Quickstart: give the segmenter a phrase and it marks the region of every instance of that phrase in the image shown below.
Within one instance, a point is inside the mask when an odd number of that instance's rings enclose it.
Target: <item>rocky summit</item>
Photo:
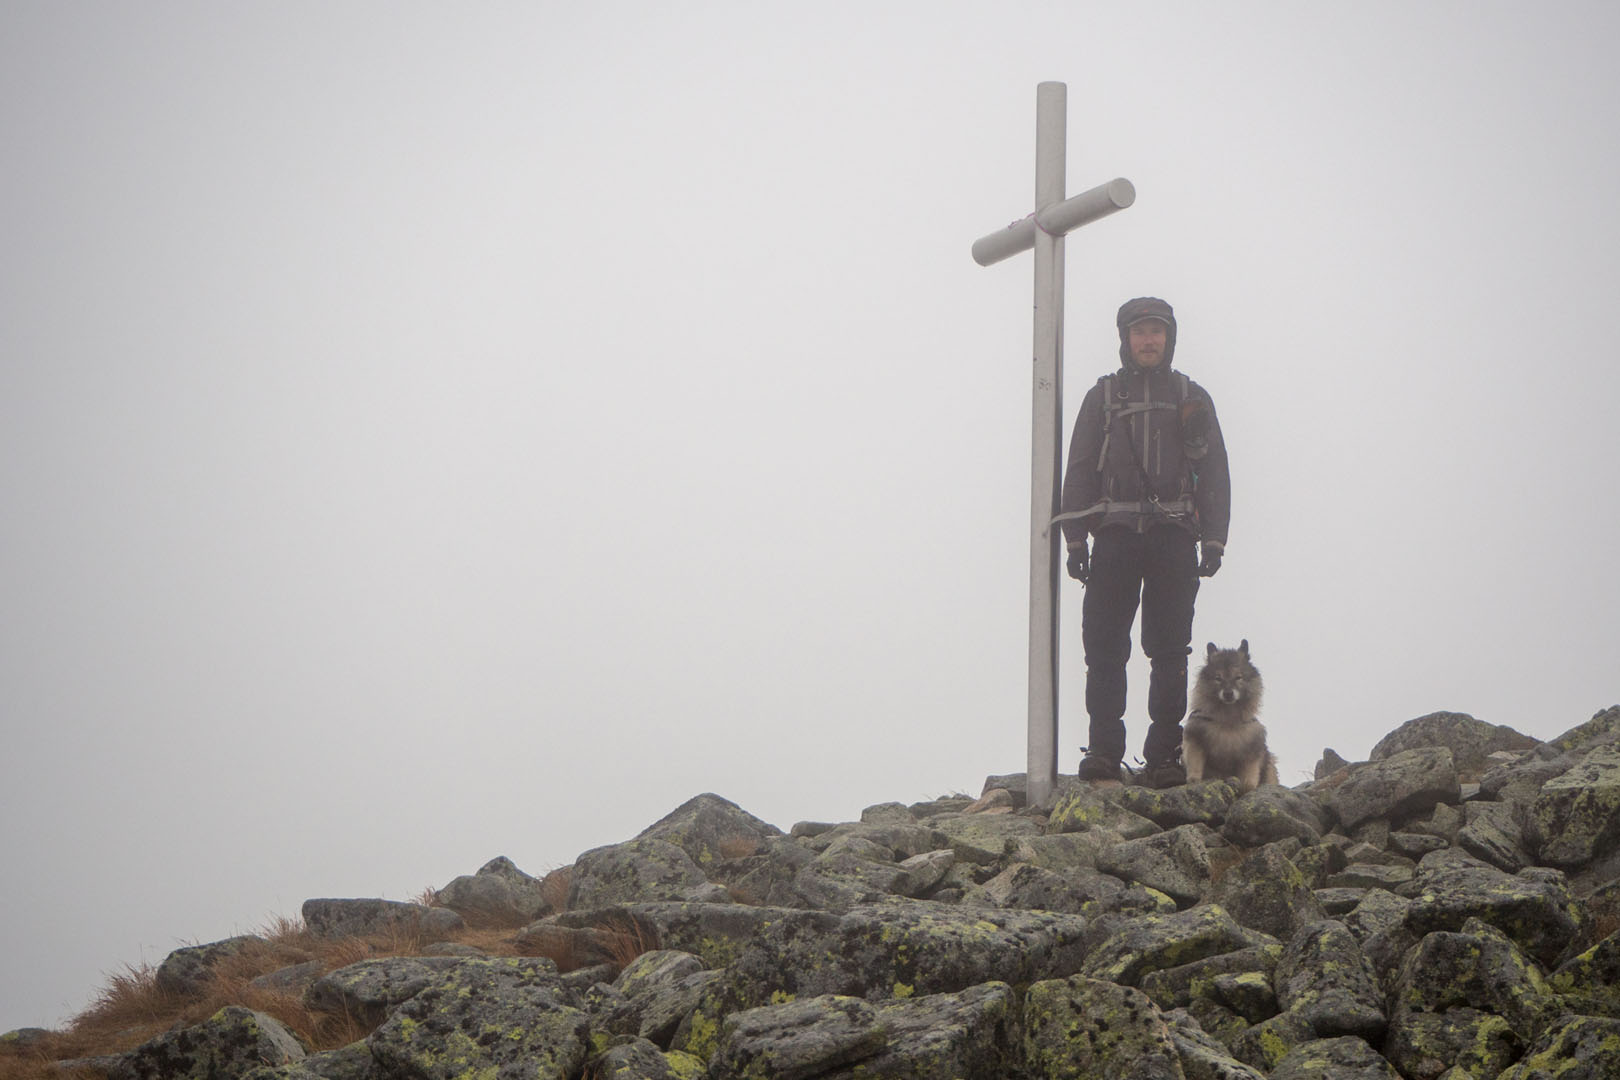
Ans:
[[[1062,780],[1050,806],[1027,806],[1022,775],[990,777],[981,796],[869,807],[857,822],[801,822],[785,833],[718,795],[700,794],[626,842],[585,852],[551,888],[502,857],[442,887],[430,906],[368,899],[311,899],[302,912],[308,932],[339,938],[407,927],[445,937],[464,925],[508,927],[508,954],[449,944],[426,955],[368,957],[327,971],[313,962],[264,975],[316,1015],[345,1015],[370,1033],[346,1046],[315,1052],[272,1015],[237,1005],[118,1053],[60,1063],[122,1080],[391,1080],[395,1078],[971,1080],[1108,1077],[1112,1080],[1594,1080],[1620,1078],[1620,705],[1546,743],[1451,712],[1406,723],[1355,764],[1327,750],[1312,783],[1242,793],[1223,780],[1160,790]],[[215,970],[253,942],[239,938],[176,951],[157,974],[167,994],[201,994]],[[0,1044],[37,1044],[40,1033],[12,1032]]]

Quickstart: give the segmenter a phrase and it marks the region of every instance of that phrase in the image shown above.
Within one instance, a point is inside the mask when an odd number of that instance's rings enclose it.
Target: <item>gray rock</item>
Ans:
[[[249,985],[254,990],[275,993],[281,993],[301,996],[322,975],[324,966],[320,961],[310,961],[280,968],[250,980]]]
[[[663,840],[681,848],[698,868],[706,874],[717,871],[721,864],[756,854],[769,841],[782,835],[781,830],[745,811],[732,802],[712,793],[705,793],[692,798],[640,833],[634,840]]]
[[[1267,845],[1254,852],[1224,874],[1213,890],[1212,899],[1225,908],[1239,924],[1286,941],[1305,925],[1323,920],[1326,915],[1305,877],[1277,845]]]
[[[621,1004],[607,1012],[606,1024],[611,1031],[635,1035],[667,1049],[678,1026],[694,1010],[705,989],[719,974],[705,969],[701,960],[693,954],[677,950],[655,950],[642,954],[626,966],[612,986],[621,996]]]
[[[364,1043],[360,1042],[339,1049],[310,1054],[300,1061],[277,1066],[260,1066],[240,1075],[242,1080],[375,1080],[375,1062]]]
[[[207,1080],[241,1074],[258,1065],[278,1065],[300,1061],[307,1055],[304,1047],[281,1023],[263,1013],[237,1006],[227,1006],[203,1023],[160,1035],[125,1055],[110,1072],[111,1080]]]
[[[1445,837],[1419,832],[1394,832],[1389,835],[1388,843],[1391,850],[1403,857],[1416,860],[1433,851],[1443,849],[1448,846],[1449,841]],[[1474,803],[1469,806],[1490,805]]]
[[[1303,928],[1285,947],[1275,974],[1276,990],[1282,1009],[1302,1015],[1323,1039],[1353,1034],[1371,1041],[1382,1037],[1386,1023],[1382,999],[1374,970],[1351,931],[1341,921],[1325,920]]]
[[[945,835],[946,843],[931,846],[950,846],[959,861],[983,865],[996,864],[1021,841],[1041,834],[1042,830],[1038,821],[1028,817],[1008,815],[940,815],[930,820],[930,828]]]
[[[1299,1045],[1284,1056],[1269,1076],[1269,1080],[1401,1080],[1399,1073],[1363,1039],[1351,1035],[1317,1040]]]
[[[1179,1054],[1164,1017],[1142,991],[1104,980],[1075,976],[1067,979],[1042,981],[1030,986],[1025,996],[1023,1048],[1026,1067],[1033,1075],[1054,1077],[1127,1076],[1144,1080],[1163,1080],[1183,1076]]]
[[[867,807],[861,812],[860,821],[864,824],[899,824],[910,825],[916,823],[916,818],[905,804],[898,802],[887,802]]]
[[[1516,873],[1532,863],[1523,843],[1522,809],[1512,802],[1471,802],[1464,805],[1466,823],[1459,833],[1457,843],[1467,852],[1508,873]]]
[[[1578,762],[1579,757],[1571,753],[1561,753],[1551,759],[1528,753],[1517,761],[1494,766],[1481,778],[1480,795],[1486,800],[1512,803],[1528,809],[1535,801],[1546,783],[1566,772]]]
[[[567,900],[568,909],[598,908],[612,905],[663,900],[682,900],[692,890],[707,883],[703,872],[681,847],[662,839],[646,838],[592,849],[579,856],[574,865]]]
[[[265,945],[264,939],[246,934],[207,944],[184,947],[172,951],[160,965],[155,975],[155,987],[162,992],[191,998],[204,992],[213,978],[213,971],[221,962],[246,950]]]
[[[1314,894],[1325,917],[1336,918],[1347,915],[1357,907],[1371,890],[1363,887],[1327,887],[1314,890]]]
[[[1007,857],[1014,862],[1030,864],[1042,869],[1063,873],[1095,869],[1097,855],[1107,846],[1119,842],[1123,837],[1098,829],[1081,832],[1048,834],[1017,839]]]
[[[738,866],[732,880],[732,895],[751,904],[778,906],[802,906],[805,902],[793,886],[798,874],[816,858],[816,852],[807,843],[788,838],[776,838],[765,842],[760,854]],[[831,833],[836,826],[830,826],[824,831],[813,835],[818,839]]]
[[[436,893],[437,904],[455,911],[472,925],[516,926],[536,920],[552,912],[552,908],[545,896],[542,881],[523,872],[508,858],[500,856],[489,861],[473,875],[458,876]]]
[[[1151,820],[1161,828],[1170,829],[1187,824],[1201,824],[1217,827],[1224,822],[1227,812],[1240,793],[1236,785],[1226,779],[1182,785],[1165,789],[1129,786],[1118,793],[1118,803],[1131,812]]]
[[[1531,1041],[1558,1010],[1558,1005],[1539,969],[1521,950],[1497,929],[1472,918],[1461,932],[1438,932],[1427,934],[1405,959],[1391,995],[1397,1016],[1408,1013],[1440,1014],[1460,1007],[1485,1010],[1501,1017],[1522,1045]]]
[[[378,1023],[388,1011],[408,1000],[443,978],[462,960],[457,958],[386,957],[361,961],[330,972],[314,980],[304,992],[304,1002],[309,1008],[330,1013],[351,1015],[366,1023]],[[556,968],[547,961],[535,961],[549,965],[553,974]]]
[[[1597,713],[1587,722],[1567,731],[1550,741],[1548,748],[1553,756],[1566,752],[1574,752],[1579,756],[1599,746],[1612,745],[1620,740],[1620,704]]]
[[[886,1048],[850,1069],[836,1069],[820,1076],[820,1080],[921,1080],[925,1078],[998,1077],[1013,1075],[1018,1064],[1011,1028],[1018,1002],[1013,990],[1002,982],[987,982],[953,994],[940,994],[891,1002],[881,1007],[878,1019],[888,1034]]]
[[[384,1074],[443,1080],[472,1075],[522,1075],[540,1080],[563,1080],[579,1071],[588,1054],[589,1015],[570,1001],[547,966],[510,958],[460,961],[446,976],[398,1007],[365,1041]]]
[[[878,1010],[858,997],[823,995],[805,1000],[744,1010],[726,1017],[710,1068],[710,1076],[770,1077],[774,1080],[803,1080],[877,1054],[887,1043],[887,1029],[880,1020]]]
[[[1232,843],[1244,847],[1257,847],[1294,837],[1306,844],[1315,844],[1329,828],[1329,819],[1319,803],[1307,794],[1268,784],[1245,794],[1236,800],[1228,810],[1221,834]]]
[[[1329,808],[1346,829],[1376,818],[1395,820],[1429,812],[1439,802],[1457,803],[1460,798],[1460,786],[1450,750],[1444,746],[1405,750],[1387,758],[1353,767],[1345,780],[1329,797]]]
[[[1561,997],[1569,1011],[1592,1015],[1620,1018],[1620,930],[1601,940],[1584,952],[1572,958],[1554,971],[1547,981],[1550,989]]]
[[[1433,870],[1420,872],[1421,892],[1405,913],[1404,924],[1419,937],[1438,930],[1460,931],[1468,919],[1477,918],[1499,929],[1542,965],[1553,967],[1575,940],[1578,927],[1574,902],[1563,885],[1520,875],[1509,875],[1487,866],[1453,866],[1437,861]]]
[[[1300,1046],[1318,1040],[1314,1028],[1300,1013],[1284,1012],[1260,1022],[1238,1034],[1231,1042],[1232,1052],[1237,1059],[1270,1075],[1289,1052]]]
[[[1620,743],[1597,747],[1585,754],[1574,768],[1545,783],[1531,809],[1527,833],[1541,863],[1557,867],[1578,868],[1611,851],[1620,843]]]
[[[1529,1048],[1524,1057],[1501,1074],[1496,1080],[1603,1080],[1611,1080],[1620,1074],[1620,1019],[1574,1015],[1566,1015],[1554,1022]]]
[[[1059,798],[1048,821],[1048,832],[1072,833],[1101,830],[1125,839],[1136,839],[1159,833],[1159,827],[1150,820],[1125,808],[1117,797],[1110,799],[1100,789],[1088,784],[1068,792]]]
[[[956,863],[955,853],[948,848],[915,855],[897,864],[906,876],[902,895],[914,898],[921,898],[937,887]]]
[[[1110,875],[1094,870],[1081,870],[1068,873],[1057,873],[1025,863],[1016,863],[983,885],[982,896],[998,907],[1041,910],[1093,916],[1113,912],[1151,913],[1162,911],[1165,904],[1173,908],[1174,904],[1139,885],[1129,885]]]
[[[1394,892],[1402,885],[1413,880],[1415,875],[1413,868],[1389,864],[1353,863],[1337,873],[1330,875],[1327,881],[1327,888],[1340,888],[1381,889]]]
[[[309,931],[318,936],[329,937],[407,935],[425,937],[442,937],[463,928],[465,924],[461,916],[450,909],[430,907],[412,903],[372,898],[345,899],[317,898],[306,900],[302,906],[302,918]]]
[[[1349,766],[1349,762],[1331,748],[1325,748],[1313,771],[1313,779],[1322,780],[1332,776],[1341,770]]]
[[[1080,971],[1084,975],[1136,987],[1148,973],[1181,966],[1208,957],[1256,946],[1275,944],[1275,940],[1242,927],[1220,905],[1206,904],[1173,915],[1141,916],[1123,921],[1121,926],[1089,952]]]
[[[1490,765],[1490,755],[1499,751],[1524,751],[1536,746],[1537,740],[1504,725],[1494,725],[1480,721],[1465,713],[1436,712],[1407,722],[1380,740],[1370,753],[1370,761],[1382,761],[1403,752],[1421,748],[1441,747],[1450,750],[1458,776],[1478,778]]]
[[[1261,946],[1252,946],[1233,951],[1221,953],[1174,967],[1149,972],[1140,979],[1140,987],[1164,1011],[1189,1007],[1196,997],[1215,997],[1214,984],[1223,977],[1259,975],[1268,987],[1282,950],[1281,943]]]
[[[1197,1022],[1185,1011],[1178,1010],[1165,1015],[1171,1040],[1181,1064],[1182,1071],[1187,1080],[1265,1080],[1263,1073],[1239,1060],[1221,1043],[1204,1031]]]
[[[1210,888],[1211,869],[1209,855],[1198,826],[1183,826],[1137,840],[1125,841],[1099,854],[1097,860],[1098,870],[1167,894],[1182,908],[1198,903]]]
[[[701,1075],[702,1061],[688,1058],[698,1072],[683,1074],[676,1071],[669,1058],[660,1048],[648,1040],[636,1038],[612,1047],[590,1061],[585,1074],[595,1080],[678,1080],[682,1075]]]

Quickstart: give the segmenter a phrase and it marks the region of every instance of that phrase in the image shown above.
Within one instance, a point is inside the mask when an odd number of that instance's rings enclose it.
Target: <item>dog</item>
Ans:
[[[1275,758],[1267,749],[1265,728],[1258,720],[1264,689],[1262,675],[1251,661],[1246,638],[1237,649],[1221,649],[1209,642],[1204,665],[1196,677],[1191,700],[1191,711],[1183,731],[1183,758],[1188,783],[1217,778],[1232,778],[1245,793],[1262,784],[1278,784]]]

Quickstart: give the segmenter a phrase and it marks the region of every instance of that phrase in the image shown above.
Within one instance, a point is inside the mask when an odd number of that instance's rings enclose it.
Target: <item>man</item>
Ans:
[[[1202,388],[1171,368],[1178,333],[1172,307],[1160,298],[1142,297],[1124,303],[1117,315],[1122,368],[1094,384],[1083,401],[1072,437],[1059,516],[1068,546],[1067,572],[1085,586],[1082,633],[1087,671],[1086,700],[1090,737],[1078,771],[1082,780],[1119,780],[1126,747],[1126,672],[1131,630],[1139,605],[1142,613],[1141,646],[1152,662],[1147,707],[1150,723],[1143,751],[1145,784],[1163,788],[1186,781],[1180,759],[1194,604],[1200,577],[1213,576],[1221,565],[1228,529],[1230,494],[1226,451],[1212,401]]]

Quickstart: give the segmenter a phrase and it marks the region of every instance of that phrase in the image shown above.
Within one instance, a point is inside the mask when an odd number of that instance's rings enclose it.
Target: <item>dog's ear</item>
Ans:
[[[1207,646],[1206,657],[1211,657],[1218,651],[1219,651],[1215,643],[1209,642]]]
[[[1249,644],[1246,639],[1243,639],[1240,644],[1239,650],[1246,660],[1249,658]]]

